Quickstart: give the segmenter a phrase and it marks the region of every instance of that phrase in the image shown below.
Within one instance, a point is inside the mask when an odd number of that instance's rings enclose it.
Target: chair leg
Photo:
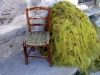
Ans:
[[[32,46],[32,51],[35,52],[34,46],[33,48]]]
[[[28,59],[27,48],[25,44],[23,44],[24,53],[25,57],[25,64],[28,65]]]
[[[47,48],[48,54],[48,59],[50,63],[51,68],[52,67],[52,63],[50,50],[50,46],[51,45],[47,44]]]

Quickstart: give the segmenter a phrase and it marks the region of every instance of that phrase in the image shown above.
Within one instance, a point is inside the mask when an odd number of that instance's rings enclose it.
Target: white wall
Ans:
[[[34,6],[45,6],[49,7],[50,6],[51,7],[55,4],[61,1],[65,1],[63,0],[26,0],[27,6],[27,7]],[[78,0],[65,0],[68,1],[76,5],[78,4]]]
[[[69,1],[77,6],[78,2],[78,0],[66,0]]]

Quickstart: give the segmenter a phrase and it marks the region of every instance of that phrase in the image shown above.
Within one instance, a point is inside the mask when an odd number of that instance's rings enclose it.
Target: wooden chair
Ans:
[[[28,31],[25,36],[25,39],[23,43],[23,47],[25,56],[25,63],[28,64],[28,57],[39,58],[47,58],[50,64],[51,67],[52,65],[52,63],[50,51],[49,38],[50,40],[49,32],[50,26],[49,28],[50,24],[50,15],[51,9],[50,8],[42,7],[30,7],[32,8],[27,8],[26,11],[26,15],[28,26]],[[45,47],[47,50],[47,56],[41,56],[43,55],[38,56],[34,56],[29,54],[33,51],[31,50],[35,48],[33,47]],[[30,11],[36,11],[34,12],[43,11],[47,11],[48,15],[47,13],[47,16],[43,16],[39,15],[38,17],[36,16],[34,17],[30,16]],[[44,26],[44,29],[46,30],[42,31],[32,31],[32,26]],[[45,20],[45,24],[39,23],[37,24],[36,22],[34,25],[34,21],[36,20]],[[28,47],[31,47],[29,51],[28,52]]]

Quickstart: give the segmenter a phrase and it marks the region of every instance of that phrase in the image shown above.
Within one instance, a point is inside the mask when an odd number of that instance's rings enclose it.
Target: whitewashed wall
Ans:
[[[78,1],[78,0],[66,0],[76,5],[77,7]]]
[[[78,0],[26,0],[27,6],[27,7],[36,6],[45,6],[49,7],[50,6],[51,7],[55,4],[61,1],[68,1],[76,5],[78,4]]]

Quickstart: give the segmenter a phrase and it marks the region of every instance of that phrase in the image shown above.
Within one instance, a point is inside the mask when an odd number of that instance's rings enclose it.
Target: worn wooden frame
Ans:
[[[49,32],[50,30],[50,16],[51,8],[49,7],[50,8],[42,7],[29,7],[31,8],[27,8],[26,11],[26,15],[28,26],[28,31],[31,32],[33,32],[31,30],[31,26],[46,26],[46,32]],[[25,58],[25,63],[27,66],[28,62],[28,57],[39,58],[47,58],[50,64],[50,66],[52,66],[52,62],[51,58],[50,47],[49,43],[47,43],[44,45],[35,46],[33,45],[29,45],[24,42],[23,41],[23,46]],[[44,10],[48,11],[48,13],[47,17],[34,18],[30,17],[29,16],[29,11],[31,11],[32,10]],[[34,47],[46,47],[47,51],[47,54],[49,55],[45,56],[35,56],[29,55],[32,50],[34,51]],[[34,20],[35,19],[46,19],[47,21],[47,23],[45,24],[32,24],[31,25],[30,20]],[[26,48],[31,47],[31,49],[30,49],[28,53],[28,49]]]

